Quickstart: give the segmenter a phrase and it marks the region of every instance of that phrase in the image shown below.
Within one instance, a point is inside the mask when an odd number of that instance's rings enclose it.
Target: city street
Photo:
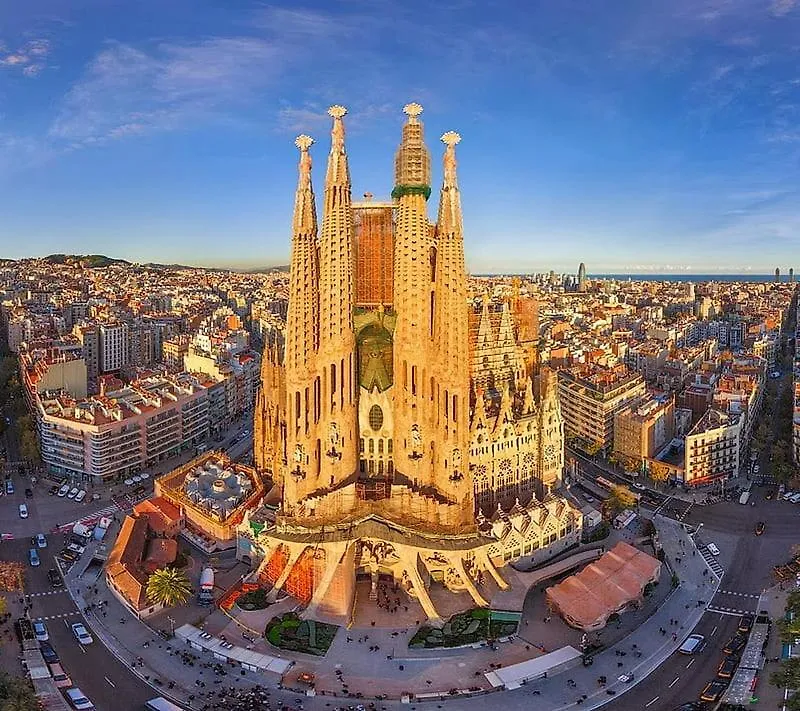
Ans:
[[[83,690],[99,709],[118,709],[122,711],[140,711],[145,701],[155,695],[152,689],[112,656],[98,639],[91,645],[82,646],[76,640],[69,625],[84,620],[64,587],[55,589],[48,583],[47,570],[56,567],[53,556],[60,548],[63,536],[48,536],[48,547],[39,551],[41,565],[35,568],[27,564],[27,555],[30,544],[29,539],[20,539],[3,543],[3,558],[26,561],[25,587],[27,600],[31,606],[30,617],[43,619],[48,629],[51,644],[60,658],[62,665],[70,676],[74,684]]]

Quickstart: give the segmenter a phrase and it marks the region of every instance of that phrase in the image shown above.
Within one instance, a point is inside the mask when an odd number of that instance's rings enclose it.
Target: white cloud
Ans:
[[[50,130],[51,137],[77,142],[97,142],[149,131],[178,128],[209,117],[236,102],[245,101],[280,75],[286,58],[276,45],[261,39],[245,37],[211,39],[187,44],[163,43],[149,51],[122,44],[112,44],[97,55],[82,78],[70,89]]]
[[[25,77],[36,77],[47,65],[47,61],[51,48],[50,42],[45,39],[32,39],[12,51],[0,42],[0,69],[19,69]]]
[[[797,0],[774,0],[771,5],[770,10],[773,15],[780,17],[787,15],[794,9],[797,3]]]

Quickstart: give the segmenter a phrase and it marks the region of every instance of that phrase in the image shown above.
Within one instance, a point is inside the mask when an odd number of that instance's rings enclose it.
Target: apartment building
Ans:
[[[116,390],[79,400],[63,391],[34,396],[43,460],[53,472],[99,483],[122,479],[195,446],[206,439],[209,433],[207,384],[188,374],[154,376],[140,380]]]
[[[684,484],[691,487],[703,485],[730,478],[736,475],[739,469],[742,415],[733,413],[727,413],[714,409],[709,409],[686,436],[684,456]]]
[[[615,415],[614,430],[614,452],[631,461],[640,462],[644,459],[654,459],[674,437],[675,427],[675,405],[674,396],[670,394],[652,397],[646,397],[628,406]]]
[[[128,364],[129,347],[128,342],[128,325],[124,323],[115,324],[99,324],[99,335],[100,373],[117,372]]]
[[[561,371],[559,375],[559,392],[561,407],[567,438],[574,438],[609,452],[614,445],[614,417],[645,394],[645,384],[641,374],[630,372],[626,366],[620,364],[611,368],[588,366]]]

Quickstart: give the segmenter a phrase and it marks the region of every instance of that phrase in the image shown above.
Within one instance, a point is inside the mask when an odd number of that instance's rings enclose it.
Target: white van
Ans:
[[[683,654],[690,655],[700,652],[705,646],[705,639],[703,635],[697,634],[691,634],[686,639],[681,646],[678,651]]]

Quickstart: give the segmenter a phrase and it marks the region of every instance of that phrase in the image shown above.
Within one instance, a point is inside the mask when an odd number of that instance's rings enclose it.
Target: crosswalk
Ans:
[[[755,610],[749,609],[741,609],[712,605],[707,606],[707,611],[724,615],[735,616],[740,616],[744,614],[751,614],[755,612]]]
[[[74,616],[80,616],[80,612],[78,610],[74,610],[69,612],[39,617],[40,620],[47,621],[66,618]]]
[[[56,595],[63,594],[67,591],[63,589],[61,590],[56,590],[36,592],[27,593],[27,597],[38,597]]]
[[[723,595],[728,595],[735,596],[752,599],[759,599],[760,595],[758,594],[741,592],[724,590],[718,590],[716,594]]]
[[[699,548],[700,553],[708,565],[714,575],[720,580],[723,576],[725,571],[721,566],[714,555],[709,551],[707,547],[703,546],[702,548]]]
[[[694,506],[694,502],[690,502],[688,506],[686,508],[677,518],[678,522],[683,522],[686,517]]]
[[[112,516],[120,510],[118,505],[114,503],[100,510],[76,520],[62,525],[57,528],[57,532],[62,533],[71,531],[75,524],[80,523],[86,525],[90,525],[95,523],[101,518],[105,516]]]

